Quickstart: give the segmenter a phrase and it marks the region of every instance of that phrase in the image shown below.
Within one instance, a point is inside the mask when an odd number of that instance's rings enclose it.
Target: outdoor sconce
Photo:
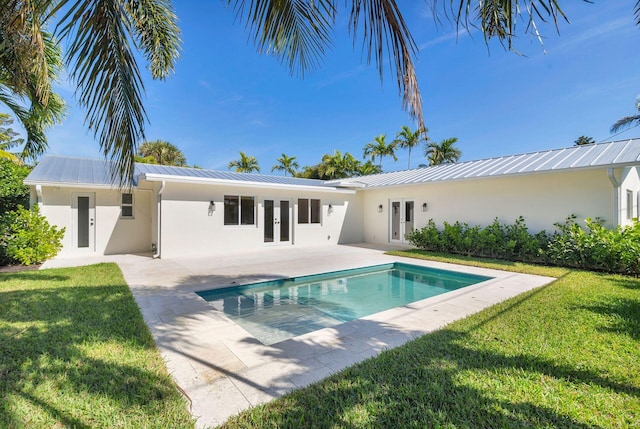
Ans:
[[[422,212],[426,212],[427,210],[427,204],[426,202],[422,204]]]
[[[378,204],[377,211],[380,213],[384,212],[383,211],[383,206],[381,203],[379,206]]]
[[[210,201],[208,209],[208,215],[211,216],[212,216],[213,212],[215,212],[215,203],[214,201]]]
[[[333,208],[332,204],[329,204],[328,207],[328,214],[334,213],[333,212]]]

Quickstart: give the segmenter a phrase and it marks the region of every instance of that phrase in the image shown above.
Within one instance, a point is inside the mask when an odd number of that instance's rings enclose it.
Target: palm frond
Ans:
[[[302,76],[307,72],[316,69],[324,56],[326,47],[330,45],[330,32],[334,23],[335,13],[334,0],[320,0],[316,1],[296,0],[227,0],[234,4],[234,8],[238,17],[245,22],[245,26],[253,35],[253,39],[260,52],[274,55],[287,62],[289,68],[292,73],[296,72]]]
[[[356,39],[359,26],[362,26],[362,32],[364,40],[364,46],[367,51],[367,59],[369,63],[374,60],[382,79],[384,71],[384,59],[385,49],[390,52],[389,60],[391,69],[395,70],[396,82],[403,100],[403,108],[408,111],[411,117],[417,120],[419,128],[424,128],[422,101],[412,57],[417,51],[416,45],[395,1],[391,0],[353,0],[351,12],[350,28]]]
[[[615,133],[631,127],[640,125],[640,115],[635,115],[631,116],[624,117],[615,122],[611,127],[610,130],[611,133]]]
[[[79,102],[86,110],[85,122],[98,140],[103,154],[114,162],[113,180],[118,179],[121,186],[129,183],[133,175],[134,164],[137,142],[144,139],[144,129],[148,118],[142,102],[144,87],[136,60],[131,48],[131,41],[136,39],[151,64],[150,68],[154,77],[165,77],[173,68],[173,62],[177,56],[178,34],[169,34],[177,28],[173,13],[164,0],[145,0],[124,2],[117,0],[97,0],[90,2],[77,0],[70,7],[60,22],[61,37],[68,37],[71,42],[67,53],[67,63],[71,71],[70,76],[78,86],[76,94]],[[155,17],[147,15],[159,11],[162,15]],[[65,4],[67,0],[61,0],[60,4]],[[170,22],[158,23],[165,19]]]
[[[180,30],[177,24],[178,19],[169,0],[129,0],[126,6],[135,26],[135,37],[144,54],[149,65],[149,69],[154,79],[164,79],[174,71],[174,63],[178,59],[182,42],[179,36]]]

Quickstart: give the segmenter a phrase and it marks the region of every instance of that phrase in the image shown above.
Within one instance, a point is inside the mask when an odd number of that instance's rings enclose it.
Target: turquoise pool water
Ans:
[[[431,297],[490,279],[489,277],[416,266],[402,263],[393,263],[382,265],[257,283],[199,292],[200,296],[224,313],[265,345],[273,344],[297,336]]]

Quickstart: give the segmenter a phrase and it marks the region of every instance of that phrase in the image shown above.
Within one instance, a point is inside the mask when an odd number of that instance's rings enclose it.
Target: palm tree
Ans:
[[[153,79],[165,79],[172,71],[180,49],[179,31],[170,0],[123,1],[119,0],[44,0],[40,1],[0,0],[0,64],[18,76],[35,75],[35,93],[41,105],[46,105],[47,68],[41,36],[43,26],[57,11],[66,11],[59,21],[59,36],[68,47],[66,59],[69,75],[77,86],[77,100],[87,111],[85,123],[97,139],[103,152],[114,161],[122,182],[132,177],[136,142],[144,140],[144,128],[147,118],[142,101],[144,88],[132,44],[146,58]],[[302,76],[317,67],[332,43],[331,36],[340,11],[336,0],[299,1],[251,0],[229,0],[261,52],[275,55]],[[354,39],[361,38],[368,63],[373,60],[382,79],[385,64],[389,59],[402,99],[403,106],[418,122],[419,129],[424,127],[422,104],[413,58],[418,50],[395,0],[359,0],[350,2],[349,20]],[[536,23],[550,16],[557,28],[559,19],[567,19],[557,0],[531,0],[529,7],[520,7],[521,0],[461,0],[441,3],[445,15],[453,11],[453,21],[464,28],[481,28],[486,43],[495,38],[512,50],[512,39],[519,36],[517,29],[522,28],[540,40]],[[515,27],[519,20],[527,21],[529,25]],[[636,0],[635,10],[640,11],[640,0]],[[15,89],[8,88],[9,95]]]
[[[247,156],[244,152],[240,151],[240,160],[233,160],[229,162],[228,167],[230,171],[233,167],[235,172],[251,173],[252,172],[259,172],[260,170],[257,159],[252,156]]]
[[[360,166],[360,162],[348,152],[343,155],[340,151],[335,150],[333,154],[327,154],[323,155],[322,160],[317,169],[319,175],[321,179],[328,180],[351,177],[355,175]]]
[[[9,151],[14,147],[22,145],[25,141],[21,138],[15,138],[19,135],[13,129],[8,127],[13,121],[9,114],[4,113],[0,113],[0,158],[7,159],[17,164],[21,164],[23,163],[20,155]]]
[[[415,131],[411,131],[411,129],[407,126],[402,126],[401,131],[397,133],[396,138],[393,142],[394,144],[398,145],[402,148],[408,148],[409,152],[408,161],[408,169],[410,169],[411,159],[411,152],[412,148],[420,144],[420,142],[429,140],[427,135],[428,129],[424,128],[420,128]]]
[[[575,145],[578,146],[586,145],[595,143],[595,140],[591,137],[589,137],[582,135],[581,136],[577,138],[574,142]]]
[[[148,161],[149,159],[154,160],[150,163],[156,164],[184,167],[187,166],[185,155],[178,147],[166,141],[160,140],[143,142],[138,149],[138,154],[142,162]]]
[[[14,110],[7,98],[28,95],[33,107],[51,105],[50,74],[55,64],[48,58],[45,25],[57,11],[65,11],[58,21],[58,36],[68,45],[65,60],[70,78],[77,86],[76,95],[80,106],[86,109],[85,124],[97,139],[103,152],[114,161],[122,183],[132,177],[136,143],[144,139],[144,128],[147,118],[142,101],[144,88],[134,50],[139,50],[149,64],[149,69],[154,79],[164,79],[169,75],[178,56],[180,40],[176,17],[168,0],[146,0],[133,2],[117,0],[87,1],[51,0],[35,1],[0,0],[0,65],[1,73],[0,100]],[[28,138],[27,145],[31,141],[36,143],[26,149],[36,152],[44,150],[43,140]]]
[[[368,160],[368,161],[362,164],[360,164],[359,168],[355,175],[358,176],[363,176],[377,174],[381,173],[382,171],[381,167],[379,165],[375,164],[370,160]]]
[[[23,49],[18,40],[14,45],[10,34],[5,30],[0,33],[0,55],[0,102],[9,108],[11,112],[20,122],[26,131],[27,137],[21,152],[20,158],[34,158],[43,153],[47,147],[45,132],[48,128],[62,121],[66,110],[65,104],[62,98],[52,91],[51,83],[56,80],[63,64],[60,46],[50,33],[40,28],[40,32],[31,36],[38,39],[42,50],[41,62],[37,62],[28,50]],[[0,26],[4,25],[4,12],[0,16]],[[38,76],[41,71],[44,76]]]
[[[296,157],[289,157],[283,153],[280,158],[275,159],[279,163],[272,167],[271,172],[278,171],[284,171],[285,178],[288,172],[293,176],[296,174],[296,170],[299,168],[299,164],[295,161]]]
[[[640,114],[635,115],[627,116],[620,119],[614,123],[611,127],[610,132],[612,133],[616,133],[619,131],[636,126],[640,125]],[[636,109],[640,112],[640,95],[636,100]]]
[[[427,144],[425,148],[425,155],[429,161],[429,165],[435,165],[452,163],[456,163],[463,153],[453,145],[459,140],[454,137],[443,140],[439,143],[432,142]]]
[[[387,135],[383,134],[375,137],[373,142],[367,144],[363,149],[364,157],[370,156],[372,161],[374,161],[375,157],[379,157],[379,165],[382,169],[382,158],[386,156],[391,156],[397,162],[397,157],[395,154],[396,143],[392,142],[388,144],[386,142],[386,136]]]

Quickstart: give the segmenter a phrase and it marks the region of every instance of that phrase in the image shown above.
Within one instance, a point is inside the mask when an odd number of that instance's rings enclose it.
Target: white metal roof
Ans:
[[[515,175],[529,174],[543,172],[629,166],[640,165],[640,138],[628,140],[586,145],[515,155],[450,164],[439,165],[353,178],[329,181],[325,183],[337,186],[347,186],[354,185],[369,188],[406,185],[422,183]]]
[[[640,139],[627,140],[579,146],[451,164],[440,165],[352,178],[327,181],[248,173],[243,173],[135,163],[134,180],[167,180],[239,185],[269,187],[288,187],[325,190],[340,188],[371,188],[414,184],[432,182],[527,174],[542,172],[629,166],[640,165]],[[56,185],[106,187],[113,186],[110,161],[62,156],[47,156],[42,159],[25,180],[26,185],[49,184]]]

